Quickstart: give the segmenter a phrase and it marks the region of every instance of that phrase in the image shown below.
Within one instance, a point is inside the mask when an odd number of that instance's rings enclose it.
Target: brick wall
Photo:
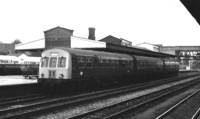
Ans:
[[[55,27],[57,28],[54,28],[44,32],[45,36],[45,48],[61,47],[66,47],[70,48],[71,46],[71,37],[73,34],[73,30],[69,30],[64,28],[59,27]]]

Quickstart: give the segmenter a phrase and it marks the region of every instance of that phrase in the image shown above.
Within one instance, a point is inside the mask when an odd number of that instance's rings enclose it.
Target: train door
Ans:
[[[77,78],[78,72],[78,60],[76,55],[74,54],[72,54],[72,77],[73,79]]]

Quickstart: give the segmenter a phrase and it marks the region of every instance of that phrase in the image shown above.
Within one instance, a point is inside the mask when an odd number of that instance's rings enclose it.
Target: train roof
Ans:
[[[56,47],[58,48],[54,48],[46,50],[45,51],[58,49],[67,51],[67,52],[78,55],[90,56],[91,55],[92,56],[97,55],[95,56],[106,57],[118,57],[129,58],[133,59],[134,58],[130,55],[125,54],[113,53],[106,52],[100,51],[85,50],[80,49],[76,49],[61,47]]]
[[[138,59],[142,60],[140,59],[145,60],[148,58],[148,60],[156,61],[154,60],[158,61],[162,61],[162,59],[160,58],[151,57],[139,56],[134,55],[134,58],[135,56],[136,60]]]
[[[158,60],[162,61],[162,59],[153,57],[140,56],[125,54],[114,53],[99,51],[86,50],[80,49],[76,49],[61,47],[56,47],[58,48],[54,48],[45,50],[45,51],[50,50],[54,50],[58,49],[66,51],[72,54],[80,55],[81,57],[81,55],[88,56],[97,56],[102,58],[104,57],[108,58],[107,57],[113,58],[111,57],[125,58],[129,58],[133,59],[134,56],[136,59],[142,59],[146,60],[148,58],[150,60],[155,60],[159,61]]]

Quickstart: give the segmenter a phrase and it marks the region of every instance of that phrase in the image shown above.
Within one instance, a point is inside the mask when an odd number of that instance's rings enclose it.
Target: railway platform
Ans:
[[[0,86],[14,85],[23,84],[28,84],[37,83],[37,79],[33,77],[34,78],[28,79],[26,79],[22,76],[24,75],[9,75],[5,76],[0,76]]]
[[[32,79],[27,78],[25,79],[23,75],[9,75],[5,76],[0,76],[0,86],[15,85],[24,84],[28,84],[37,83],[37,78],[35,77],[30,78]],[[192,72],[200,72],[196,70],[192,70],[190,71],[179,71],[179,74],[187,73]]]

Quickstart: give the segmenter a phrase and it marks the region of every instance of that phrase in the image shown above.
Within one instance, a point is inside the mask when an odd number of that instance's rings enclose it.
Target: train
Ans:
[[[44,86],[54,86],[67,85],[72,86],[69,84],[82,84],[85,82],[94,83],[115,82],[119,80],[125,81],[130,80],[134,81],[141,77],[155,77],[173,75],[177,75],[179,71],[179,62],[175,59],[165,59],[149,57],[140,56],[127,54],[114,53],[101,51],[85,50],[60,47],[55,47],[57,48],[48,49],[42,52],[40,65],[39,70],[38,83]]]
[[[35,69],[37,70],[34,74],[37,72],[38,74],[39,67],[40,57],[33,57],[25,56],[23,53],[21,56],[17,57],[18,56],[1,55],[0,56],[0,75],[23,75],[25,72],[23,67],[29,67],[29,70],[31,66],[31,70],[34,69],[35,72]]]

